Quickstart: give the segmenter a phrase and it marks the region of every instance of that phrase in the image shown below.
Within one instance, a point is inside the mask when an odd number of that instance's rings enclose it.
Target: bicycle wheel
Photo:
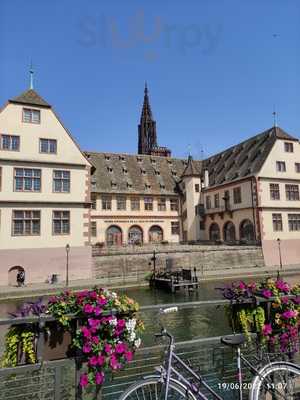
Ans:
[[[159,377],[154,377],[139,381],[130,386],[120,397],[119,400],[163,400],[163,397],[159,397],[164,395],[164,383],[161,382]],[[168,395],[168,400],[196,400],[195,396],[185,390],[182,386],[177,384],[174,382],[170,382],[169,390]]]
[[[300,400],[300,367],[296,365],[286,362],[275,362],[262,368],[252,382],[249,396],[249,400]]]

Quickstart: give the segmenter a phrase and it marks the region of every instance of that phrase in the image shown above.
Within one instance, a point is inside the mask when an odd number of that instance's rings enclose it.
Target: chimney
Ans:
[[[209,185],[209,174],[207,169],[205,169],[204,172],[204,188],[207,188]]]

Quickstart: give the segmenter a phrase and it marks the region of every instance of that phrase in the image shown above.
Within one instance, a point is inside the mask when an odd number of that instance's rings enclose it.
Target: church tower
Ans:
[[[171,156],[171,151],[165,147],[160,147],[157,143],[156,122],[153,117],[149,100],[147,84],[145,84],[144,94],[144,98],[140,122],[138,126],[138,154],[142,154],[162,156],[169,157]]]

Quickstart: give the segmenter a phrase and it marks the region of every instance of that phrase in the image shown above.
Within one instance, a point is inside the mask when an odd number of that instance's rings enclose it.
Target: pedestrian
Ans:
[[[17,273],[17,283],[18,287],[25,286],[25,271],[22,270]]]

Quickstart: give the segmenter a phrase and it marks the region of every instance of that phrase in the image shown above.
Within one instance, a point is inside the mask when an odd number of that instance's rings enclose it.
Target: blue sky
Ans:
[[[137,129],[143,97],[144,81],[148,82],[153,113],[157,122],[159,144],[171,147],[174,156],[182,157],[187,155],[189,144],[194,157],[200,157],[202,148],[205,157],[271,127],[274,103],[278,112],[278,124],[290,133],[300,137],[300,73],[300,0],[191,0],[184,2],[180,0],[148,1],[54,0],[50,1],[30,0],[1,0],[0,9],[0,98],[1,104],[29,87],[28,71],[31,57],[35,67],[35,88],[56,110],[84,150],[127,152],[137,152]]]

